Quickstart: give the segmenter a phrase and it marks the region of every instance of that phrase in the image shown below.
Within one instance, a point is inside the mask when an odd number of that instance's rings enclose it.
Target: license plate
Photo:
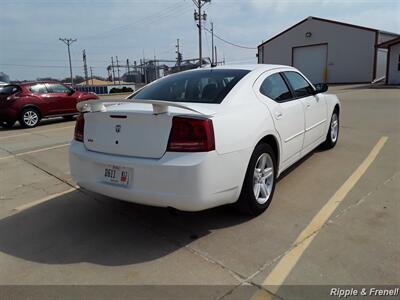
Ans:
[[[104,168],[104,180],[105,182],[117,185],[126,186],[129,184],[130,178],[130,173],[129,169],[123,167],[117,166],[108,166]]]

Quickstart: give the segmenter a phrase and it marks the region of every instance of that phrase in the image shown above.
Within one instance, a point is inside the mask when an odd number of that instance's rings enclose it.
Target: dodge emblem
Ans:
[[[115,128],[116,133],[119,133],[121,130],[121,125],[116,125]]]

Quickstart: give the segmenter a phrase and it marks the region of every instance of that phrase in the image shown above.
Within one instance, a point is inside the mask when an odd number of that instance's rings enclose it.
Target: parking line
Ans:
[[[316,236],[318,232],[339,205],[367,170],[379,153],[387,141],[388,137],[385,136],[380,138],[380,139],[362,163],[344,183],[314,217],[308,225],[300,234],[289,251],[285,253],[278,263],[262,283],[263,286],[268,286],[268,291],[275,294],[297,263],[304,252]],[[272,299],[272,295],[263,290],[260,290],[253,295],[252,300],[261,299],[265,300]]]
[[[18,212],[22,211],[37,205],[53,199],[55,198],[71,192],[77,189],[75,188],[71,188],[67,190],[62,192],[50,195],[38,200],[33,201],[23,205],[17,207],[13,209],[13,211]]]
[[[39,149],[25,152],[19,153],[13,155],[9,155],[4,157],[0,157],[0,160],[9,159],[9,158],[13,158],[29,154],[31,154],[46,151],[59,148],[65,147],[69,145],[71,143],[65,143],[67,144],[63,144],[55,146],[44,148]]]
[[[75,126],[66,126],[62,127],[54,128],[44,130],[36,131],[32,131],[19,134],[10,135],[6,136],[2,136],[1,135],[0,140],[10,138],[22,136],[37,134],[39,134],[47,132],[61,130],[69,128],[73,128]]]

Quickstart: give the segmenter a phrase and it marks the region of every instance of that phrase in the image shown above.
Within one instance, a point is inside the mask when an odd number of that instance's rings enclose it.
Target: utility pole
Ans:
[[[90,69],[91,81],[92,87],[93,85],[93,75],[92,68],[90,65]]]
[[[68,54],[69,60],[70,72],[71,84],[73,87],[73,81],[72,68],[71,59],[70,50],[70,46],[72,43],[77,41],[77,39],[68,38],[59,38],[59,40],[66,44],[68,49]]]
[[[154,64],[153,68],[155,77],[154,81],[155,80],[158,78],[157,71],[158,73],[157,67],[156,56],[156,52],[155,48],[153,48],[154,56]]]
[[[213,22],[211,22],[211,29],[212,39],[211,41],[212,45],[211,49],[212,47],[211,51],[212,49],[212,60],[211,65],[213,66],[215,63],[214,48],[214,33]]]
[[[143,58],[143,66],[144,70],[145,84],[149,83],[146,81],[148,80],[147,75],[147,73],[146,60],[147,59]]]
[[[194,13],[194,21],[198,21],[197,28],[198,26],[199,44],[199,67],[203,66],[202,65],[202,20],[206,21],[207,14],[204,11],[202,14],[201,10],[204,5],[211,2],[211,0],[192,0],[197,9]]]
[[[129,59],[126,60],[127,66],[127,70],[128,76],[130,71]]]
[[[176,45],[177,51],[176,49],[177,56],[176,60],[178,61],[176,63],[178,67],[178,71],[182,70],[181,69],[182,55],[180,52],[180,41],[181,40],[177,39],[177,43]]]
[[[111,57],[111,62],[112,74],[112,78],[114,85],[115,83],[115,75],[114,66],[113,57]]]
[[[84,72],[86,85],[88,82],[88,71],[87,67],[86,54],[85,49],[83,49],[83,62]]]
[[[217,52],[217,48],[215,45],[215,59],[216,65],[218,65],[218,61]]]
[[[118,80],[119,85],[120,83],[120,72],[119,63],[118,56],[116,56],[117,70]]]

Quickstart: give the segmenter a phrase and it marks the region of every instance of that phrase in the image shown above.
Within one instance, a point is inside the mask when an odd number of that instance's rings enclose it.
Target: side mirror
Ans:
[[[325,83],[319,83],[314,85],[315,89],[315,94],[317,94],[325,92],[328,90],[328,85]]]
[[[67,94],[70,96],[74,94],[75,92],[75,90],[71,89],[69,90],[71,91]]]

